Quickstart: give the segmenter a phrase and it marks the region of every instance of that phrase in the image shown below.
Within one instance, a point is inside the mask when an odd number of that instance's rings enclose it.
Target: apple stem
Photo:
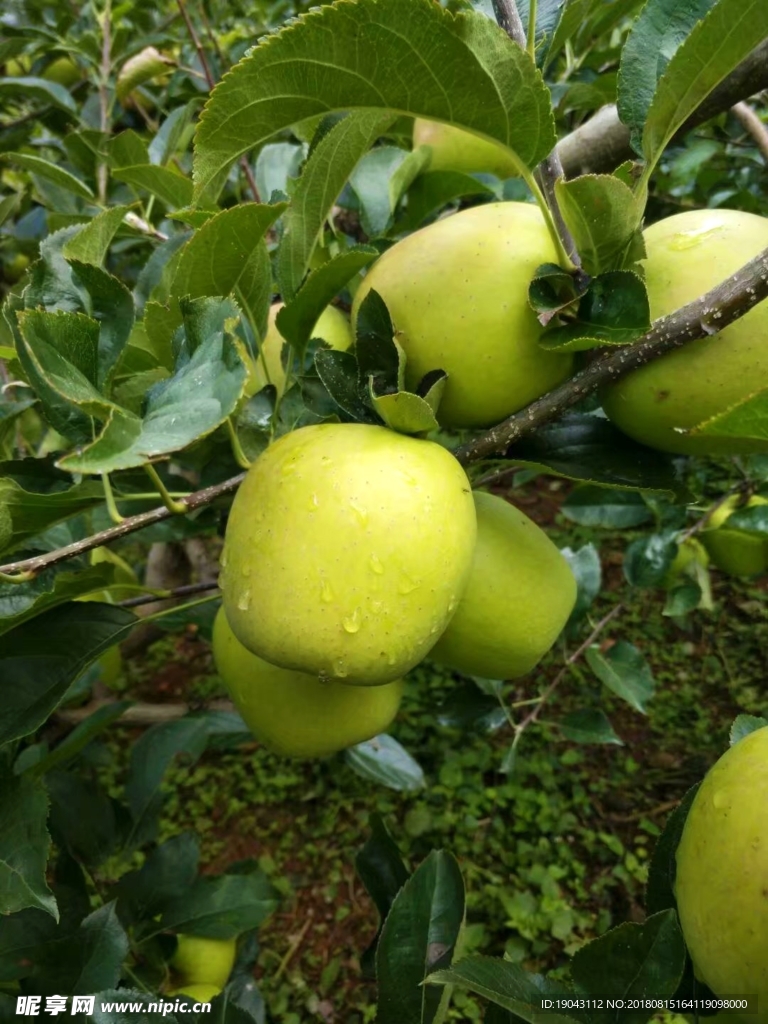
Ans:
[[[523,174],[524,179],[530,188],[543,215],[549,232],[558,254],[558,262],[565,270],[576,270],[580,265],[580,261],[576,252],[573,240],[565,227],[556,202],[551,206],[539,182],[545,176],[540,174],[540,168],[535,177],[528,169]],[[551,200],[555,200],[553,187],[550,195]],[[558,223],[562,224],[562,232],[558,228]]]
[[[251,462],[247,457],[242,447],[231,417],[227,417],[226,425],[233,454],[238,465],[247,471],[251,466]]]
[[[144,468],[156,489],[164,505],[169,512],[173,514],[182,514],[188,512],[188,506],[184,500],[180,501],[172,498],[168,490],[154,467],[151,463],[146,463]]]
[[[529,15],[527,37],[527,49],[532,61],[535,63],[536,35],[537,7],[537,0],[529,0]]]
[[[113,491],[108,473],[102,473],[101,477],[108,513],[113,523],[118,524],[123,522],[124,518],[120,513],[117,507]]]

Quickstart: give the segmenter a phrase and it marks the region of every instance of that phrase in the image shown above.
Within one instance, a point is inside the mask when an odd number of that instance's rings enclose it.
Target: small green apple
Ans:
[[[82,76],[82,72],[79,66],[68,56],[60,56],[51,62],[44,70],[42,76],[46,80],[54,82],[66,87],[70,87],[80,80]]]
[[[213,632],[213,651],[217,669],[244,721],[266,748],[283,756],[299,758],[316,758],[328,756],[386,731],[398,711],[403,689],[402,680],[373,687],[352,686],[339,682],[322,682],[313,676],[271,665],[246,649],[233,634],[222,607],[217,614]]]
[[[681,925],[696,974],[719,997],[758,996],[758,1014],[743,1017],[758,1024],[768,1022],[768,813],[768,727],[763,727],[742,738],[724,754],[706,776],[691,805],[676,854],[675,892]]]
[[[502,179],[519,175],[519,170],[509,150],[499,143],[484,139],[465,130],[448,124],[416,118],[414,123],[413,134],[413,146],[427,145],[431,148],[430,171],[454,171],[466,173],[490,173]]]
[[[221,583],[227,619],[239,642],[271,664],[323,678],[375,686],[399,679],[425,656],[447,625],[461,597],[469,575],[476,536],[476,518],[469,482],[459,463],[443,446],[372,425],[351,423],[310,425],[280,438],[255,461],[235,497],[226,531]]]
[[[576,597],[576,582],[567,562],[544,532],[519,510],[500,497],[476,491],[477,537],[472,572],[456,613],[430,655],[435,661],[451,666],[468,675],[492,679],[517,678],[530,672],[554,643],[572,611]]]
[[[413,391],[427,372],[442,368],[449,376],[437,415],[443,426],[472,428],[494,425],[562,382],[572,370],[572,355],[545,351],[538,345],[543,329],[529,303],[528,288],[536,270],[543,263],[558,263],[558,256],[541,213],[535,205],[517,202],[488,204],[462,211],[411,234],[387,250],[372,266],[355,295],[352,312],[353,326],[362,301],[372,288],[380,294],[388,308],[400,343],[407,357],[406,384]]]
[[[679,543],[677,553],[664,578],[664,587],[671,587],[684,575],[689,575],[693,565],[698,564],[705,568],[709,565],[709,555],[703,544],[694,537],[689,537]]]
[[[276,386],[279,396],[285,389],[286,373],[282,363],[282,352],[285,340],[278,330],[276,322],[277,313],[283,308],[283,303],[273,303],[269,312],[267,332],[261,344],[258,358],[251,361],[249,378],[246,388],[246,393],[251,396],[270,383]],[[323,340],[333,349],[345,351],[352,345],[353,337],[348,317],[340,309],[329,305],[320,316],[313,329],[312,336]]]
[[[234,965],[236,953],[236,939],[215,939],[184,934],[179,934],[177,947],[170,964],[181,979],[184,985],[205,985],[217,987],[217,993],[226,983]]]
[[[739,507],[740,500],[738,496],[734,495],[716,509],[710,518],[706,528],[701,534],[701,539],[709,554],[713,564],[724,572],[736,576],[753,576],[762,574],[768,571],[768,538],[736,529],[728,528],[727,521]],[[749,499],[744,507],[749,508],[768,504],[768,499],[755,495]]]
[[[627,374],[603,393],[603,408],[611,420],[630,437],[653,448],[672,453],[697,455],[742,453],[764,449],[763,443],[679,433],[679,429],[688,430],[733,406],[768,385],[768,300],[764,300],[735,322],[713,336],[691,342]],[[741,211],[723,209],[689,210],[653,224],[644,233],[648,253],[644,264],[651,316],[654,320],[681,308],[730,276],[748,260],[768,247],[768,218]]]

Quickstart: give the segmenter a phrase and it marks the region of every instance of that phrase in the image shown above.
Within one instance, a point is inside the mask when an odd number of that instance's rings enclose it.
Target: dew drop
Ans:
[[[244,564],[241,571],[244,578],[250,578],[252,574],[252,566],[249,564]]]
[[[340,678],[346,678],[348,675],[348,671],[342,659],[336,659],[333,664],[333,672],[335,677]]]
[[[314,511],[319,505],[318,495],[313,493],[309,502],[308,506],[310,511]]]
[[[456,608],[458,603],[455,595],[451,595],[448,604],[448,610],[449,614],[454,612]]]
[[[419,582],[415,581],[406,575],[403,575],[398,586],[398,592],[403,595],[409,594],[416,590],[420,586]]]
[[[368,522],[368,511],[354,502],[350,502],[350,507],[355,514],[361,525],[365,526]]]
[[[226,547],[222,551],[220,562],[222,569],[226,568],[227,564],[228,556],[228,551]]]
[[[396,662],[396,657],[394,653],[390,653],[387,658],[387,664],[391,666],[394,666]]]
[[[369,564],[372,571],[377,574],[380,575],[384,573],[384,567],[381,561],[376,554],[372,554],[369,561]]]
[[[324,603],[329,603],[334,599],[334,595],[331,587],[326,578],[322,578],[321,583],[321,598]]]
[[[359,631],[361,624],[361,614],[360,609],[358,606],[351,615],[342,619],[342,626],[345,631],[350,634],[354,634]]]
[[[251,593],[249,589],[245,589],[241,594],[238,600],[237,605],[238,609],[242,611],[248,611],[251,603]]]
[[[720,809],[728,804],[728,799],[727,794],[723,791],[716,791],[713,796],[712,800],[714,808]]]

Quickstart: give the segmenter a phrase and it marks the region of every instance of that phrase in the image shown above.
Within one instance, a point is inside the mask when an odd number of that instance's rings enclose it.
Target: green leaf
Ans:
[[[763,0],[718,0],[704,19],[695,26],[688,37],[675,53],[659,82],[647,114],[642,137],[642,152],[649,164],[654,165],[674,134],[703,101],[768,35],[768,7]]]
[[[35,99],[47,104],[51,104],[73,115],[77,115],[77,105],[67,89],[58,83],[52,82],[45,79],[31,76],[23,77],[4,77],[0,79],[0,95],[3,99],[9,97],[21,100]]]
[[[129,166],[122,166],[112,171],[112,177],[127,184],[140,194],[147,192],[155,196],[172,209],[179,209],[191,204],[193,197],[193,185],[191,181],[170,168],[147,164]]]
[[[625,578],[632,586],[643,587],[654,587],[663,585],[677,553],[678,547],[675,532],[666,531],[662,533],[640,538],[629,545],[626,551],[623,565]]]
[[[125,205],[110,208],[99,213],[87,224],[78,230],[65,244],[62,251],[65,258],[100,266],[103,262],[113,238],[131,207]]]
[[[116,902],[114,901],[100,907],[84,919],[80,927],[80,948],[82,963],[79,974],[72,990],[73,994],[88,994],[116,987],[121,979],[123,963],[129,952],[129,940],[116,914]]]
[[[768,505],[756,505],[749,507],[740,507],[728,517],[727,524],[729,530],[733,529],[745,533],[765,536],[768,532]]]
[[[294,298],[278,312],[276,322],[279,331],[292,347],[301,360],[318,318],[331,301],[356,274],[379,256],[378,251],[371,246],[357,246],[330,260],[309,275]]]
[[[560,508],[566,518],[580,525],[610,529],[629,529],[650,521],[654,514],[637,491],[625,491],[585,484],[574,488]]]
[[[592,604],[600,591],[602,583],[602,572],[600,558],[597,550],[591,542],[576,551],[569,548],[561,548],[561,553],[568,563],[577,581],[577,597],[570,620],[575,621],[582,617]]]
[[[75,572],[47,570],[28,582],[4,588],[0,594],[0,636],[49,609],[84,596],[100,592],[110,585],[114,577],[114,566],[104,563]]]
[[[57,523],[100,505],[105,498],[101,482],[83,481],[66,490],[43,493],[28,490],[11,477],[0,477],[0,552],[6,552],[25,544],[28,540]],[[0,462],[0,474],[4,465]]]
[[[529,287],[528,300],[542,326],[548,326],[555,316],[566,314],[572,318],[576,315],[579,301],[585,294],[591,282],[587,275],[576,275],[565,270],[556,264],[547,263],[538,266]]]
[[[122,102],[135,88],[159,76],[168,74],[171,69],[176,67],[176,61],[160,52],[153,46],[148,46],[129,58],[122,66],[117,76],[115,89],[118,100]]]
[[[618,109],[621,120],[629,127],[634,147],[642,155],[641,141],[644,127],[658,87],[659,81],[666,70],[672,57],[697,24],[714,5],[715,0],[648,0],[634,24],[622,50],[618,81]]]
[[[111,800],[100,786],[86,776],[64,771],[51,771],[45,779],[50,795],[51,807],[49,819],[52,836],[57,845],[67,850],[73,857],[87,865],[98,865],[115,852],[119,839],[116,811],[117,804]],[[125,812],[120,808],[121,828]]]
[[[374,409],[387,427],[405,434],[419,434],[438,429],[439,425],[433,409],[426,400],[413,393],[403,391],[395,394],[377,395],[371,394]]]
[[[61,700],[72,682],[107,649],[123,640],[138,619],[128,610],[107,604],[74,602],[56,607],[0,637],[0,661],[3,665],[3,674],[0,683],[0,744],[28,735],[40,727]],[[40,644],[40,636],[45,636],[45,645]]]
[[[395,339],[395,330],[387,307],[379,293],[372,289],[361,304],[357,315],[355,352],[361,380],[371,383],[376,393],[396,392],[404,389],[406,359],[405,354]]]
[[[672,587],[667,594],[664,607],[661,614],[669,617],[681,617],[702,606],[703,590],[697,581],[690,579]]]
[[[386,233],[398,204],[403,194],[429,162],[430,156],[428,147],[420,147],[410,152],[394,146],[379,146],[364,155],[350,176],[349,182],[359,201],[362,228],[371,239]]]
[[[138,166],[142,167],[149,163],[149,150],[143,138],[133,129],[128,129],[111,138],[106,142],[105,149],[108,162],[113,169],[122,168],[132,168]]]
[[[664,492],[684,498],[689,494],[679,470],[668,456],[631,441],[608,421],[600,417],[582,414],[566,416],[557,423],[543,426],[532,436],[509,447],[505,454],[505,459],[573,480],[582,480],[608,487]]]
[[[181,301],[187,345],[181,347],[173,376],[156,384],[148,394],[144,419],[126,410],[113,407],[102,433],[93,443],[63,457],[57,465],[72,472],[96,474],[140,466],[153,458],[180,450],[216,429],[233,413],[244,391],[247,373],[240,344],[228,329],[228,322],[238,310],[227,300],[202,298]]]
[[[452,855],[442,850],[432,852],[403,886],[395,899],[384,923],[376,954],[376,969],[378,988],[377,1021],[381,1024],[430,1024],[436,1019],[443,1000],[440,990],[423,984],[428,975],[451,964],[463,923],[465,898],[464,885],[458,864]]]
[[[585,744],[608,744],[623,745],[622,740],[618,737],[605,713],[599,709],[582,709],[570,713],[560,720],[558,725],[565,738],[573,742]]]
[[[3,197],[0,201],[0,227],[12,215],[15,213],[21,202],[23,196],[23,192],[17,192]]]
[[[28,907],[39,908],[58,920],[59,916],[56,901],[46,882],[46,866],[51,842],[46,829],[48,810],[47,794],[41,783],[30,778],[18,778],[3,776],[0,785],[0,913],[11,914]]]
[[[730,731],[730,745],[732,746],[753,732],[768,726],[768,719],[756,716],[744,714],[739,714],[734,721]]]
[[[553,1024],[571,1024],[573,1018],[547,1010],[545,1014],[541,1013],[542,999],[573,996],[571,992],[541,976],[527,971],[519,965],[510,961],[483,956],[475,956],[458,961],[450,969],[436,972],[427,979],[430,984],[451,985],[483,997],[514,1014],[518,1018],[531,1024],[540,1024],[544,1020]]]
[[[162,803],[160,788],[165,773],[176,757],[182,757],[189,764],[194,763],[206,748],[208,737],[208,728],[205,716],[190,715],[178,720],[156,725],[144,733],[132,748],[129,775],[125,786],[126,796],[133,820],[133,833],[135,837],[150,831]]]
[[[358,363],[353,353],[330,350],[319,350],[315,356],[315,369],[324,389],[339,409],[357,422],[380,424],[380,420],[370,408],[368,392],[360,378]]]
[[[437,713],[437,720],[441,726],[490,733],[495,732],[507,723],[506,713],[496,697],[485,693],[473,682],[464,682],[450,693],[448,697],[439,707]]]
[[[384,734],[346,750],[344,755],[347,762],[358,774],[365,778],[399,791],[415,791],[425,787],[424,771],[411,755],[393,738]]]
[[[591,646],[586,653],[586,661],[595,674],[607,687],[641,713],[646,714],[646,705],[654,694],[655,684],[651,670],[640,651],[633,645],[625,641],[618,641],[604,653],[598,645]]]
[[[18,166],[51,182],[55,185],[84,199],[89,200],[94,199],[94,194],[87,184],[68,171],[40,157],[28,154],[13,152],[2,153],[1,158]]]
[[[651,915],[676,908],[674,888],[676,872],[676,852],[687,816],[695,796],[699,788],[700,782],[688,790],[678,807],[670,814],[655,846],[649,867],[645,896],[646,911]]]
[[[634,341],[647,332],[651,323],[649,301],[644,281],[632,271],[611,271],[593,279],[579,302],[574,321],[550,328],[541,337],[539,343],[545,350],[570,351],[581,351],[608,344],[621,345]]]
[[[398,893],[411,875],[402,860],[400,853],[383,820],[378,814],[372,814],[369,821],[371,834],[354,860],[357,873],[375,904],[379,915],[379,926],[376,935],[361,957],[361,964],[364,976],[375,978],[375,955],[384,922]]]
[[[424,224],[429,217],[441,210],[448,204],[462,198],[474,196],[493,198],[495,194],[492,188],[470,175],[460,172],[445,170],[447,171],[429,171],[418,176],[407,191],[405,209],[389,234],[398,235],[412,232]]]
[[[287,207],[284,202],[270,206],[246,202],[215,215],[197,230],[181,251],[171,286],[171,296],[175,298],[213,296],[225,297],[233,294],[246,313],[256,333],[263,333],[272,292],[271,274],[264,236]]]
[[[343,187],[360,159],[391,121],[391,116],[382,116],[380,112],[358,111],[345,117],[334,125],[321,139],[313,149],[293,190],[291,202],[283,218],[283,234],[277,257],[277,279],[283,299],[288,302],[295,296],[304,278],[319,236]]]
[[[134,918],[149,920],[161,912],[164,905],[184,895],[193,884],[197,876],[200,853],[198,840],[192,832],[186,832],[165,841],[151,852],[140,869],[131,871],[121,877],[114,888],[113,895],[117,896],[119,907],[128,906]]]
[[[38,777],[76,757],[93,739],[121,717],[124,712],[132,705],[132,701],[113,701],[99,708],[77,725],[49,754],[38,761],[26,771],[28,775]]]
[[[698,425],[689,432],[691,436],[706,436],[734,438],[744,442],[744,452],[768,452],[768,387],[748,397],[727,410]]]
[[[290,188],[295,188],[295,182],[291,181],[298,176],[305,157],[305,146],[289,142],[277,142],[267,145],[259,152],[254,171],[258,193],[266,202],[276,192],[287,195]]]
[[[385,5],[371,0],[359,0],[355,3],[324,7],[308,14],[257,45],[216,88],[206,106],[198,128],[195,162],[195,177],[198,198],[216,199],[229,165],[243,153],[261,146],[279,131],[299,121],[318,114],[364,108],[412,114],[453,123],[508,146],[520,164],[533,169],[554,146],[555,136],[548,90],[529,57],[499,28],[481,15],[469,12],[454,16],[428,0],[389,0]],[[408,66],[408,75],[393,74],[393,69]]]
[[[257,871],[249,874],[222,875],[212,879],[200,879],[182,895],[165,906],[158,930],[167,930],[216,939],[229,939],[260,926],[271,914],[277,906],[277,894],[266,876]]]
[[[568,181],[561,179],[556,182],[556,193],[564,220],[574,238],[585,272],[593,276],[623,269],[644,255],[644,245],[638,252],[633,244],[643,213],[643,208],[630,188],[617,177],[610,175],[584,175]]]
[[[571,975],[580,992],[587,995],[610,996],[623,1000],[672,997],[682,978],[686,960],[686,949],[675,910],[665,910],[650,917],[643,924],[625,923],[578,949],[571,962]],[[644,1024],[648,1019],[648,1010],[617,1009],[593,1012],[594,1022],[615,1022],[619,1024]]]

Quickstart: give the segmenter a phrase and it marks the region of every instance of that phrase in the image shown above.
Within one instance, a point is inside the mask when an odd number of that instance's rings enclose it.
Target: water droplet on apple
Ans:
[[[361,615],[360,608],[356,607],[351,616],[344,617],[342,620],[343,629],[350,634],[354,634],[358,632],[361,626]]]
[[[405,574],[401,578],[398,587],[398,592],[403,595],[409,594],[416,590],[420,586],[420,582],[415,581]]]
[[[380,575],[384,573],[384,567],[381,561],[376,554],[372,554],[369,561],[370,567],[373,572]]]
[[[342,659],[336,659],[333,664],[333,672],[335,677],[340,678],[346,678],[348,675],[348,671]]]
[[[727,805],[728,801],[727,793],[723,791],[716,791],[713,795],[712,801],[715,808],[720,809]]]
[[[227,565],[228,555],[228,551],[226,547],[222,551],[220,562],[222,569],[225,569]]]
[[[322,578],[321,583],[321,599],[326,603],[330,603],[334,597],[333,591],[327,579]]]
[[[390,653],[387,658],[387,664],[391,666],[393,666],[396,662],[396,657],[394,653]]]
[[[250,589],[245,589],[241,594],[237,602],[238,609],[242,611],[248,611],[251,603],[251,594]]]
[[[319,505],[319,500],[317,494],[313,493],[309,502],[309,507],[308,505],[310,511],[314,511]]]
[[[368,522],[368,511],[354,502],[350,502],[350,507],[354,513],[361,525],[365,526]]]

